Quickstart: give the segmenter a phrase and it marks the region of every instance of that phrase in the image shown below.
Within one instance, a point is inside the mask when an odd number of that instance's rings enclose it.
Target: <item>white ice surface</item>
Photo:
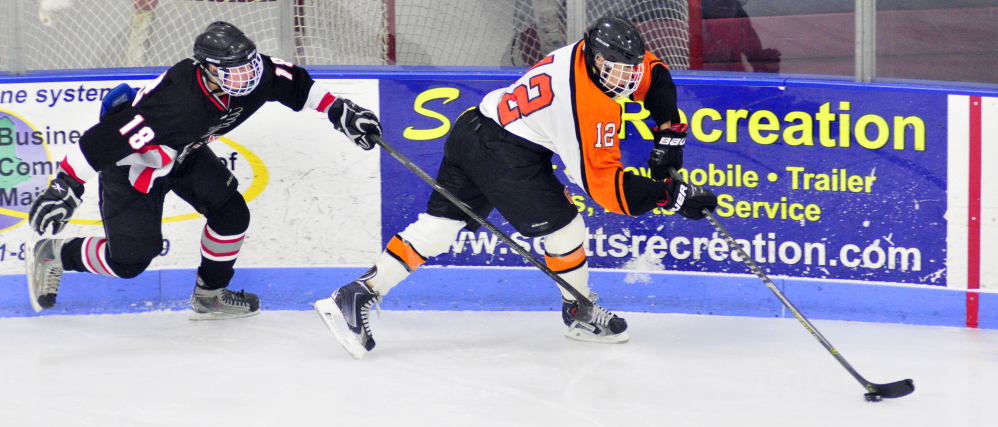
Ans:
[[[372,322],[378,346],[362,360],[354,360],[336,343],[314,311],[277,311],[237,320],[193,322],[182,312],[0,319],[0,426],[359,426],[998,426],[998,331],[816,320],[815,325],[862,375],[876,384],[914,378],[917,391],[906,398],[865,403],[861,386],[795,320],[661,314],[627,313],[631,342],[623,345],[586,344],[564,339],[557,312],[449,312],[385,311]]]

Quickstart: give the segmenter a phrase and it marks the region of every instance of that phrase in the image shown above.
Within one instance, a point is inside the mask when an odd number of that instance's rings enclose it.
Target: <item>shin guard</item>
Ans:
[[[548,267],[583,295],[589,295],[590,291],[588,283],[589,275],[586,254],[583,245],[586,233],[582,216],[576,216],[568,225],[544,237],[545,247],[545,261]],[[559,287],[565,300],[574,301],[575,297],[567,291]]]
[[[383,296],[392,288],[414,271],[431,257],[439,255],[447,251],[457,234],[466,224],[462,221],[428,215],[424,213],[419,215],[418,220],[410,225],[402,232],[393,237],[386,247],[385,251],[376,259],[374,276],[367,280],[372,289]]]

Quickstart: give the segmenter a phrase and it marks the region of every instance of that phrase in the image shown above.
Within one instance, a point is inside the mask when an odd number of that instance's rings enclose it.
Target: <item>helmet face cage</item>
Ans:
[[[230,67],[217,67],[215,76],[217,77],[219,86],[223,91],[231,96],[243,96],[252,92],[262,79],[263,70],[262,57],[258,52],[252,52],[250,61],[242,65]]]
[[[614,62],[603,60],[599,70],[600,84],[614,99],[627,98],[637,90],[644,73],[644,63],[639,63],[635,65],[619,62]],[[602,59],[602,55],[597,55],[597,59]]]

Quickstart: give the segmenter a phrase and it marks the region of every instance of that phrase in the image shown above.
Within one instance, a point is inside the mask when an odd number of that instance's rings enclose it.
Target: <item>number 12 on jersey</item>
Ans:
[[[616,128],[617,124],[613,122],[609,122],[605,124],[601,122],[596,124],[596,137],[595,148],[610,148],[614,146],[614,138],[617,132]]]

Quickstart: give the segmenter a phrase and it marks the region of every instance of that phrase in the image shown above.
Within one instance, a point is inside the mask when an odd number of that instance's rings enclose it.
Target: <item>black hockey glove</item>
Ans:
[[[61,232],[79,205],[84,189],[84,185],[64,172],[60,172],[51,182],[48,188],[35,198],[30,207],[29,216],[29,222],[32,228],[40,235],[44,234],[49,225],[52,225],[53,235]]]
[[[677,212],[684,217],[695,220],[701,219],[705,216],[702,211],[705,208],[712,212],[714,211],[717,205],[717,197],[711,191],[701,187],[687,184],[681,180],[670,178],[665,181],[667,186],[666,192],[659,201],[658,205],[670,211]]]
[[[337,97],[328,110],[329,119],[337,130],[341,131],[357,145],[366,151],[373,148],[376,142],[367,135],[382,135],[381,127],[377,116],[371,111],[359,106],[347,99]]]
[[[683,149],[686,141],[688,125],[684,123],[672,124],[670,128],[653,131],[655,143],[648,162],[652,178],[656,180],[662,180],[669,177],[669,169],[673,168],[677,170],[682,168],[683,160]]]

